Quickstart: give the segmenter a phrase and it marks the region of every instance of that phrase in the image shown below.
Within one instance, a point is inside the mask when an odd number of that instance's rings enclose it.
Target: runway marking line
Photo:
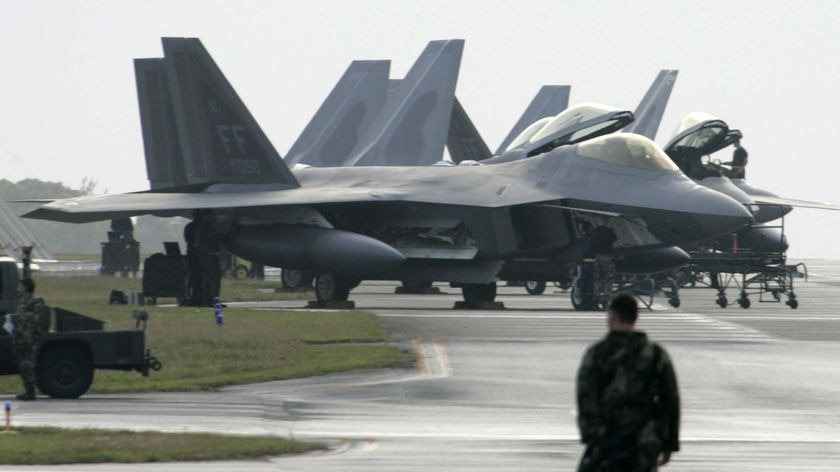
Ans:
[[[453,375],[454,371],[451,366],[449,362],[448,355],[443,345],[443,340],[439,338],[435,338],[432,342],[433,347],[436,353],[436,357],[440,366],[442,377],[448,377]]]
[[[359,388],[400,383],[440,379],[452,376],[454,371],[450,366],[447,354],[442,339],[436,338],[431,343],[431,347],[428,352],[422,338],[412,338],[411,346],[417,360],[418,374],[403,377],[366,381],[341,383],[330,385],[321,385],[309,387],[301,387],[295,392],[332,392],[344,389]],[[434,369],[431,368],[430,361],[434,361]],[[268,392],[256,392],[260,393],[270,393]]]
[[[422,375],[428,375],[429,371],[429,367],[427,359],[423,349],[422,338],[414,337],[411,342],[417,363],[417,365]]]

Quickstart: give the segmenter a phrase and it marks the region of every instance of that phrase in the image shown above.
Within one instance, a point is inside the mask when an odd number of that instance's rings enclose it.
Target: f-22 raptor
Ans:
[[[184,185],[157,185],[153,190],[124,194],[80,197],[53,201],[26,215],[33,218],[79,223],[145,214],[209,218],[222,246],[239,256],[268,265],[317,271],[315,292],[320,301],[346,300],[351,289],[362,280],[444,281],[460,287],[467,302],[492,301],[495,296],[495,282],[506,262],[534,257],[550,261],[561,271],[577,260],[580,220],[598,221],[615,230],[617,255],[690,243],[733,231],[752,220],[746,208],[731,198],[701,186],[686,177],[651,139],[630,133],[611,134],[557,147],[546,141],[532,157],[485,166],[425,167],[375,166],[289,169],[197,38],[163,38],[164,58],[146,59],[151,82],[163,99],[144,113],[157,119],[144,121],[145,146],[168,157],[159,162],[181,162],[189,178]],[[365,152],[400,151],[387,123],[360,142],[354,159],[366,160]],[[442,58],[459,54],[464,41],[450,40],[430,43]],[[434,104],[435,96],[426,95],[426,105]]]

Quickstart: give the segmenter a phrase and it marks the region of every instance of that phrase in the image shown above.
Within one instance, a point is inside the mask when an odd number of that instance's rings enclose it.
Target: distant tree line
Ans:
[[[29,228],[44,247],[53,254],[92,254],[101,252],[101,242],[107,241],[107,233],[110,229],[110,221],[81,224],[64,223],[22,218],[23,223]],[[96,193],[97,181],[85,178],[77,189],[71,188],[60,182],[52,182],[29,178],[14,182],[0,178],[0,198],[7,202],[29,199],[49,199],[68,198],[92,194]],[[136,217],[134,223],[134,236],[141,244],[141,252],[147,254],[163,251],[162,241],[181,241],[183,248],[183,227],[187,222],[180,218],[161,218],[150,216]],[[22,203],[9,203],[10,207],[18,216],[37,208],[40,204]]]

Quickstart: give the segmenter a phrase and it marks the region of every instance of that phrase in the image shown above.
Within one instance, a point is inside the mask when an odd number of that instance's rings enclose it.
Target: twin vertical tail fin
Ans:
[[[257,184],[278,184],[293,187],[300,186],[246,107],[198,39],[194,38],[163,38],[164,59],[143,59],[135,62],[149,180],[155,190],[166,185],[216,183]]]
[[[362,133],[383,108],[388,94],[390,61],[353,61],[289,151],[285,159],[287,165],[302,164],[325,167],[335,167],[344,165],[359,142]]]
[[[486,159],[492,156],[492,154],[485,142],[459,101],[456,96],[453,105],[446,146],[453,162],[458,163],[469,160],[478,161]]]
[[[540,89],[522,115],[502,142],[496,151],[495,155],[502,155],[512,141],[524,130],[539,119],[559,114],[568,107],[571,86],[565,85],[546,85]]]
[[[180,187],[188,184],[183,155],[181,151],[168,80],[163,59],[156,58],[135,59],[134,63],[146,163],[147,174],[151,190],[172,187]]]
[[[357,147],[344,165],[429,165],[441,159],[447,139],[464,40],[431,41],[403,80],[391,83],[393,87],[382,110],[366,129]]]
[[[625,127],[623,131],[639,134],[647,137],[652,140],[655,138],[671,93],[678,74],[678,70],[662,70],[658,75],[639,104],[634,113],[635,119],[632,123]]]

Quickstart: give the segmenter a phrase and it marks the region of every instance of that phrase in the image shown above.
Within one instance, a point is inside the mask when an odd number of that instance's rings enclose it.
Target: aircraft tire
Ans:
[[[284,288],[292,290],[296,290],[312,286],[313,278],[308,271],[289,269],[285,269],[281,269],[281,282]]]
[[[352,287],[352,282],[340,276],[330,273],[319,273],[315,279],[315,294],[318,301],[322,303],[334,301],[345,301],[349,298],[349,293]]]
[[[525,286],[526,290],[529,295],[539,295],[543,294],[546,288],[546,281],[526,281]]]

